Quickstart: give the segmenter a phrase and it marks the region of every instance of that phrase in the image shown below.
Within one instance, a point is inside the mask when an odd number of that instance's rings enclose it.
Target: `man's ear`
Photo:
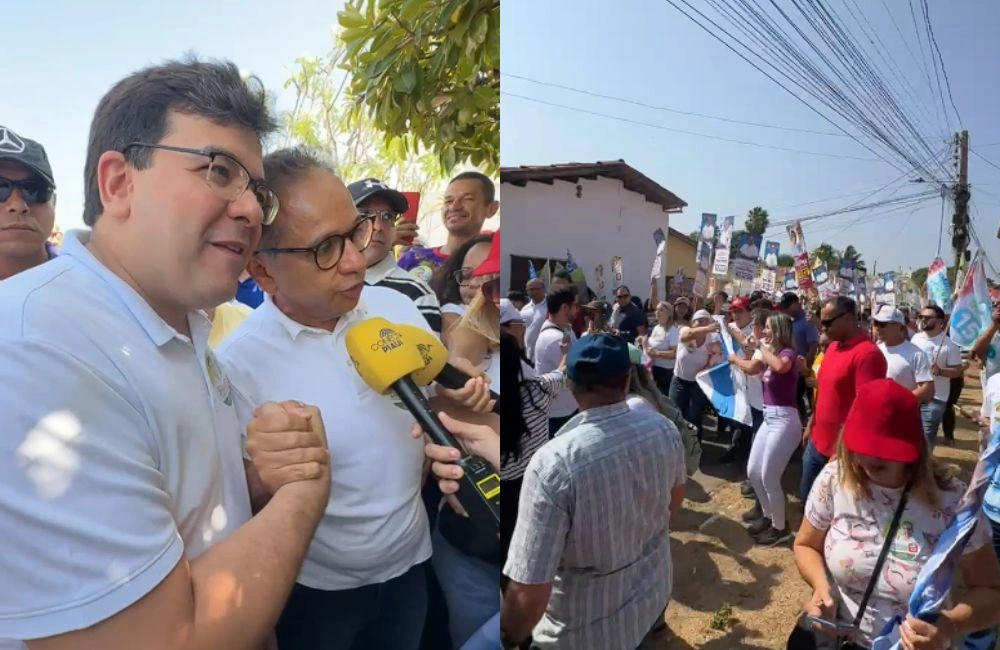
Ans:
[[[261,260],[261,256],[267,253],[256,253],[250,257],[247,269],[250,275],[262,290],[273,296],[277,288],[277,284],[274,278],[270,274],[266,264]]]
[[[499,201],[494,200],[489,206],[487,212],[487,219],[491,218],[496,215],[498,211],[500,206]]]
[[[123,153],[115,151],[106,151],[100,157],[97,164],[97,183],[102,205],[101,216],[110,216],[114,219],[123,220],[129,216],[131,208],[130,200],[132,192],[132,170],[127,163]]]

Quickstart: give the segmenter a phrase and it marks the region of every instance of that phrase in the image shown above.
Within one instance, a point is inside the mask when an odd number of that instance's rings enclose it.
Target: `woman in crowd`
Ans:
[[[677,298],[674,302],[674,317],[678,327],[686,326],[691,324],[691,317],[692,313],[691,308],[691,303],[689,299],[683,296]]]
[[[598,300],[592,300],[582,307],[582,311],[585,324],[585,330],[581,336],[585,336],[607,331],[607,320],[605,316],[607,312],[607,304]]]
[[[501,563],[505,562],[511,538],[517,518],[519,496],[524,473],[532,456],[548,439],[549,404],[562,388],[565,380],[562,368],[547,374],[536,376],[533,369],[523,361],[519,347],[512,336],[502,332],[500,336],[500,357],[501,361],[500,394],[506,394],[510,398],[501,401],[501,488],[503,496],[501,503]]]
[[[500,284],[499,275],[500,235],[498,231],[493,238],[486,258],[469,274],[470,278],[469,286],[475,286],[475,294],[471,297],[465,312],[457,324],[449,331],[448,342],[450,356],[464,359],[474,366],[481,366],[485,363],[485,372],[494,386],[499,383],[500,364],[495,357],[499,347],[500,319]]]
[[[685,464],[689,477],[698,469],[702,452],[700,443],[697,438],[696,429],[693,424],[685,420],[681,411],[655,384],[647,369],[642,363],[642,354],[638,347],[628,344],[631,364],[630,373],[629,392],[626,402],[630,410],[635,411],[643,410],[658,413],[664,416],[677,428],[685,454]]]
[[[762,339],[752,359],[748,360],[732,355],[729,360],[750,375],[762,375],[764,402],[764,421],[753,440],[747,467],[748,477],[757,500],[754,507],[742,518],[750,524],[749,532],[759,545],[771,546],[790,539],[792,534],[787,524],[785,495],[781,483],[782,476],[792,455],[801,442],[802,428],[797,408],[797,392],[799,367],[793,339],[791,318],[782,313],[773,313],[767,317]],[[753,341],[747,341],[749,347],[753,346]]]
[[[697,374],[708,366],[710,359],[719,348],[718,335],[720,327],[705,310],[700,310],[693,315],[691,326],[681,326],[679,333],[679,343],[674,372],[669,391],[669,397],[681,410],[686,420],[697,427],[697,437],[700,442],[703,433],[702,414],[706,405],[706,398],[696,381]]]
[[[478,235],[456,250],[450,255],[442,268],[440,285],[438,291],[438,296],[442,312],[442,337],[447,345],[451,329],[465,313],[467,307],[479,292],[480,284],[472,276],[473,271],[487,258],[493,238],[492,234]]]
[[[521,313],[511,301],[505,298],[500,301],[499,309],[500,311],[499,321],[501,333],[506,333],[512,336],[517,343],[523,358],[527,361],[525,350],[525,333],[526,329],[524,319]]]
[[[668,302],[660,302],[655,309],[656,324],[648,336],[642,339],[644,351],[652,361],[652,373],[657,386],[664,395],[668,394],[673,376],[679,339],[679,329],[674,322],[674,309]]]
[[[877,580],[853,640],[857,648],[867,648],[893,616],[907,615],[900,629],[904,648],[949,649],[967,634],[1000,624],[1000,565],[990,545],[990,527],[984,518],[978,523],[959,563],[965,588],[951,608],[942,611],[934,625],[908,616],[907,607],[918,574],[932,552],[935,542],[953,519],[966,487],[935,461],[925,439],[918,404],[911,391],[886,378],[861,385],[844,425],[836,456],[824,467],[811,490],[794,547],[797,568],[814,593],[804,608],[807,614],[842,623],[854,620],[870,579]],[[876,563],[884,544],[890,544],[883,568],[876,572]],[[898,529],[886,540],[892,519],[901,506]]]

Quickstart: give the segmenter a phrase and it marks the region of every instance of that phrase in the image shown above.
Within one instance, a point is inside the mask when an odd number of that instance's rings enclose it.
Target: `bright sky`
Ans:
[[[584,110],[665,127],[797,150],[875,159],[873,155],[851,139],[738,124],[656,110],[517,79],[515,75],[651,105],[745,121],[824,132],[841,133],[695,25],[663,0],[548,2],[505,0],[502,4],[502,164],[506,166],[621,159],[685,199],[689,204],[683,215],[671,217],[671,225],[685,234],[697,229],[702,211],[736,215],[739,227],[748,209],[759,204],[770,212],[772,222],[838,209],[863,199],[865,203],[892,196],[904,196],[928,189],[930,185],[895,183],[868,199],[864,195],[900,177],[900,172],[885,162],[818,156],[719,141],[578,112]],[[965,0],[960,11],[944,0],[929,0],[930,16],[964,127],[970,131],[970,146],[998,166],[970,154],[969,172],[973,190],[973,223],[994,265],[1000,268],[1000,242],[997,238],[1000,204],[1000,75],[986,73],[1000,61],[1000,42],[994,36],[1000,24],[1000,4],[992,0]],[[938,251],[941,199],[891,212],[897,205],[802,224],[810,248],[826,241],[839,248],[852,244],[860,250],[870,269],[876,260],[879,270],[926,266]],[[910,49],[920,55],[907,0],[826,0],[858,34],[845,6],[860,7],[915,90],[916,100],[900,100],[908,112],[932,116],[923,120],[931,149],[942,149],[959,125],[950,108],[947,122],[917,60],[908,50],[885,10],[888,6]],[[951,263],[950,237],[945,231],[941,255]],[[578,111],[533,102],[510,94],[572,107]],[[787,249],[786,235],[773,236]],[[695,1],[691,3],[705,11],[706,3]]]
[[[302,55],[322,55],[332,48],[331,30],[336,24],[336,13],[343,4],[342,0],[238,0],[149,2],[54,0],[46,3],[4,2],[4,23],[19,27],[6,30],[2,50],[20,54],[8,57],[0,75],[5,93],[0,123],[43,144],[49,154],[58,188],[57,222],[64,230],[82,227],[83,171],[89,127],[97,103],[110,86],[131,72],[151,64],[193,52],[204,58],[230,58],[243,70],[258,75],[270,91],[281,91],[278,108],[288,108],[292,98],[281,89],[293,70],[295,59]]]

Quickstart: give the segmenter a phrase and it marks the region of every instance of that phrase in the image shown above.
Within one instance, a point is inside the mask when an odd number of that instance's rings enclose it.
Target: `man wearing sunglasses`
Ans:
[[[67,233],[59,257],[0,282],[0,401],[4,433],[0,437],[0,637],[27,639],[30,647],[51,650],[157,648],[261,648],[269,637],[329,498],[329,462],[319,412],[300,403],[263,404],[245,430],[253,464],[247,469],[232,387],[207,343],[211,324],[203,312],[231,299],[262,229],[277,214],[277,200],[263,182],[262,139],[276,128],[260,80],[243,78],[236,64],[187,59],[143,69],[116,83],[98,103],[88,136],[83,220],[92,231]],[[258,442],[268,447],[266,455],[252,451]]]
[[[54,257],[55,251],[46,243],[54,228],[55,186],[52,170],[44,148],[36,141],[20,136],[9,128],[0,126],[0,281],[40,264]]]
[[[824,357],[818,380],[817,401],[810,421],[805,429],[806,445],[802,460],[802,473],[800,495],[805,502],[816,478],[835,451],[840,431],[860,386],[870,381],[886,378],[888,371],[886,357],[858,325],[856,302],[842,295],[824,302],[820,315],[821,325],[830,342]]]
[[[951,379],[963,376],[964,370],[960,349],[945,332],[947,317],[938,305],[928,305],[920,310],[918,320],[922,330],[912,337],[912,343],[922,350],[927,357],[934,380],[934,387],[933,399],[921,405],[921,412],[925,435],[933,448],[947,405],[951,389]]]
[[[365,285],[366,264],[364,253],[375,235],[377,215],[360,214],[347,187],[328,165],[302,149],[285,149],[264,157],[263,173],[282,201],[280,218],[266,228],[248,269],[266,293],[265,300],[218,349],[219,358],[234,386],[236,408],[242,422],[251,420],[254,406],[279,395],[319,406],[329,439],[332,487],[326,510],[276,630],[281,650],[380,648],[387,650],[417,650],[426,613],[426,570],[431,548],[427,517],[421,498],[423,444],[408,435],[415,418],[391,395],[380,395],[366,385],[352,365],[344,340],[345,332],[357,323],[375,317],[431,330],[412,300],[392,289]],[[480,381],[487,402],[488,385]]]
[[[403,194],[390,188],[379,179],[370,178],[350,184],[348,188],[358,211],[359,219],[374,217],[374,231],[371,241],[364,252],[367,269],[365,276],[366,284],[392,289],[401,293],[414,302],[432,330],[440,337],[442,326],[441,308],[437,296],[423,280],[399,267],[391,251],[397,237],[396,232],[397,220],[409,210],[409,203]]]

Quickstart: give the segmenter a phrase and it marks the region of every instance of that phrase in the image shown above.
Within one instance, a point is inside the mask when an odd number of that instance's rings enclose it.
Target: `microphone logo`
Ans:
[[[433,358],[431,353],[431,349],[429,345],[421,343],[417,343],[416,347],[420,355],[425,366],[429,366],[433,362]]]
[[[371,345],[372,351],[388,353],[403,346],[403,340],[398,332],[390,328],[383,328],[378,332],[379,340]]]

